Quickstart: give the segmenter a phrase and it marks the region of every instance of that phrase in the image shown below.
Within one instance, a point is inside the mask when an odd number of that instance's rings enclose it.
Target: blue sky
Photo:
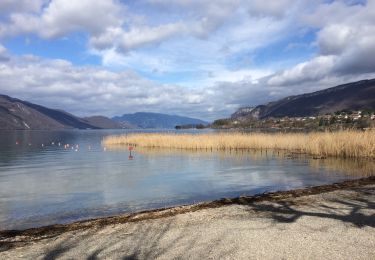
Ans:
[[[135,1],[101,0],[94,1],[36,0],[0,0],[0,93],[9,95],[84,116],[95,114],[112,116],[141,111],[150,111],[191,116],[209,120],[228,116],[240,107],[257,105],[290,95],[317,90],[356,80],[375,77],[375,62],[371,57],[375,50],[375,1],[356,1],[282,0],[276,1],[246,0],[141,0]]]

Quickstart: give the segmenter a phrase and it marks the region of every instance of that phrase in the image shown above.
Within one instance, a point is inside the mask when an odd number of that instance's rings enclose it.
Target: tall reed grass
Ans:
[[[279,133],[275,134],[263,133],[222,133],[200,134],[182,134],[160,133],[135,133],[117,136],[109,136],[103,139],[103,146],[129,145],[150,148],[190,149],[197,150],[229,150],[252,149],[262,149],[285,150],[293,152],[304,153],[319,156],[328,157],[326,156],[359,158],[360,157],[375,158],[375,132],[370,130],[365,132],[357,131],[325,132],[323,133]]]

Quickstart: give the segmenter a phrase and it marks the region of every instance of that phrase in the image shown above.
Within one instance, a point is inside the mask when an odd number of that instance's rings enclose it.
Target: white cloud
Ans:
[[[259,104],[289,95],[302,93],[374,76],[375,63],[372,57],[375,50],[375,0],[370,0],[363,4],[350,3],[346,1],[292,0],[269,1],[223,0],[214,1],[202,0],[140,0],[126,6],[128,2],[119,0],[77,1],[52,0],[48,1],[13,1],[5,0],[0,2],[0,37],[10,37],[29,34],[38,35],[41,39],[63,37],[75,32],[82,32],[88,35],[88,52],[101,57],[104,67],[77,66],[64,60],[48,60],[30,55],[21,57],[11,56],[4,47],[0,44],[0,91],[46,105],[65,108],[74,113],[118,115],[124,113],[144,110],[184,114],[212,119],[230,114],[239,106]],[[291,58],[284,63],[293,65],[274,73],[273,55],[281,53],[287,48],[267,50],[262,67],[253,62],[260,49],[264,49],[274,43],[291,41],[299,37],[302,32],[313,34],[316,38],[310,41],[288,42],[288,46],[314,45],[317,51],[301,61],[296,62]]]
[[[169,108],[180,113],[193,103],[198,105],[202,102],[200,93],[191,92],[178,86],[161,84],[145,79],[130,71],[114,72],[96,67],[76,67],[65,60],[46,60],[35,57],[13,57],[10,61],[0,64],[0,93],[6,94],[41,104],[67,110],[74,113],[83,114],[95,114],[118,115],[129,112],[144,111],[162,111]]]
[[[2,45],[0,43],[0,62],[8,61],[9,59],[9,55],[6,48]]]
[[[352,42],[356,40],[354,36],[353,28],[344,25],[332,24],[325,27],[318,33],[318,43],[319,49],[321,54],[326,55],[339,54],[343,52],[345,48],[347,48]]]
[[[279,4],[265,5],[259,2],[251,4],[247,1],[235,0],[203,1],[186,1],[182,0],[176,1],[162,1],[156,0],[142,1],[151,6],[146,7],[148,15],[139,15],[131,12],[125,4],[115,0],[97,0],[94,5],[90,0],[75,1],[51,0],[43,6],[35,3],[32,8],[19,9],[15,12],[10,14],[7,21],[0,24],[0,36],[6,37],[23,34],[35,34],[43,38],[51,38],[62,37],[74,32],[87,32],[89,36],[89,42],[93,48],[100,50],[114,48],[124,52],[151,44],[157,44],[175,36],[184,37],[190,36],[205,39],[211,36],[211,34],[233,19],[240,26],[243,21],[249,18],[248,9],[261,9],[256,12],[263,12],[267,15],[279,12],[279,9],[283,9],[289,0],[282,0]],[[256,19],[252,19],[250,24],[244,25],[241,32],[259,30]],[[153,12],[152,6],[164,8],[158,10],[166,10],[162,14],[171,19],[160,19],[160,14]],[[266,20],[268,27],[272,23]]]
[[[0,44],[0,55],[4,55],[7,51],[5,47],[4,46]]]
[[[109,26],[120,26],[122,23],[123,6],[116,1],[100,0],[93,2],[89,0],[71,1],[57,0],[53,0],[44,8],[40,5],[35,5],[40,9],[33,12],[26,10],[9,14],[9,24],[1,24],[1,31],[3,35],[16,35],[26,33],[34,33],[44,38],[49,38],[60,37],[76,31],[84,31],[94,35],[101,33]]]
[[[285,70],[276,74],[269,79],[267,83],[271,85],[290,85],[303,83],[305,81],[315,81],[319,80],[328,75],[329,75],[333,68],[335,60],[335,56],[319,56],[307,62],[304,62],[297,65],[290,69]]]
[[[290,10],[294,1],[292,0],[285,0],[271,1],[257,0],[253,0],[251,1],[247,1],[249,6],[249,10],[251,14],[260,15],[267,15],[272,16],[279,17],[283,15],[289,10]]]
[[[375,71],[375,61],[371,57],[375,50],[375,1],[371,0],[365,5],[348,5],[341,1],[319,5],[313,12],[304,16],[303,19],[307,24],[318,28],[317,39],[317,43],[319,51],[316,57],[279,72],[273,76],[267,81],[271,85],[282,85],[286,86],[300,84],[308,81],[317,82],[326,78],[330,78],[350,76],[353,78],[366,77]]]
[[[32,0],[34,1],[26,0],[16,0],[18,1],[10,0],[1,0],[0,3],[0,15],[6,15],[13,12],[38,12],[40,9],[43,3],[47,1],[44,0]]]
[[[152,43],[153,44],[158,43],[174,35],[178,34],[182,34],[186,32],[188,28],[182,23],[172,23],[170,24],[166,24],[155,27],[147,27],[139,28],[141,27],[131,29],[130,31],[126,32],[121,35],[122,39],[120,43],[120,47],[126,51],[132,49],[145,45]]]

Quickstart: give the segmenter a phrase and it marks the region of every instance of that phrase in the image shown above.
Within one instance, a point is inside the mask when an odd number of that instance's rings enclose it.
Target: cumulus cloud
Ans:
[[[9,55],[6,49],[3,45],[0,44],[0,62],[4,62],[9,60]]]
[[[6,94],[53,108],[63,109],[81,116],[99,114],[111,116],[140,111],[166,112],[174,114],[181,114],[211,120],[227,116],[232,113],[240,106],[261,104],[288,95],[296,94],[344,83],[349,80],[358,79],[351,77],[342,78],[327,77],[323,80],[302,83],[296,88],[285,88],[285,82],[275,82],[270,85],[268,76],[255,80],[248,78],[238,81],[220,81],[211,84],[204,88],[188,88],[172,84],[163,84],[148,80],[131,71],[123,71],[115,72],[100,67],[84,66],[76,66],[65,60],[48,60],[33,56],[15,56],[6,62],[0,63],[0,93]]]
[[[119,26],[122,22],[121,16],[124,7],[116,1],[101,0],[97,1],[93,4],[91,0],[74,1],[52,0],[44,7],[40,4],[34,6],[34,12],[30,12],[28,8],[24,11],[20,10],[9,15],[9,23],[3,23],[1,26],[1,31],[3,35],[16,35],[26,33],[34,33],[44,38],[50,38],[59,37],[77,31],[84,31],[94,35],[104,32],[108,26]]]
[[[252,14],[259,15],[268,15],[272,16],[279,17],[283,15],[289,10],[290,10],[292,5],[294,1],[292,0],[283,0],[275,1],[269,2],[271,1],[257,0],[251,0],[253,1],[248,1],[249,8],[249,12]]]
[[[318,52],[316,57],[279,72],[274,75],[268,80],[268,84],[273,85],[294,85],[303,83],[308,81],[315,82],[329,78],[350,76],[354,78],[367,77],[375,71],[375,61],[371,57],[375,50],[375,1],[371,0],[365,5],[347,5],[343,1],[321,4],[311,13],[306,14],[302,16],[304,21],[311,27],[318,29],[316,45],[318,46]]]
[[[34,35],[42,39],[52,39],[68,36],[72,33],[81,32],[87,35],[88,53],[99,56],[104,66],[78,66],[62,58],[51,60],[31,55],[23,56],[13,56],[0,44],[0,92],[49,106],[63,108],[78,114],[100,114],[113,115],[144,110],[182,114],[210,119],[227,116],[240,106],[259,104],[289,95],[303,93],[375,76],[375,62],[372,56],[375,50],[375,1],[371,0],[361,3],[346,1],[301,0],[297,1],[286,0],[274,1],[220,0],[216,1],[200,0],[142,0],[129,3],[125,1],[114,0],[82,1],[45,0],[31,1],[11,1],[5,0],[0,2],[0,40],[20,35]],[[283,47],[279,47],[284,41],[290,46],[308,45],[315,50],[295,63],[293,59],[272,64],[273,54],[281,55]],[[258,65],[255,61],[261,49],[265,65]],[[305,34],[311,34],[313,39],[293,42],[296,38],[303,39]]]
[[[131,71],[124,71],[114,72],[100,67],[82,66],[75,66],[67,61],[57,59],[53,60],[30,56],[12,56],[8,62],[0,63],[0,93],[9,95],[54,108],[63,109],[82,116],[86,115],[101,114],[111,116],[140,111],[166,112],[176,114],[181,114],[211,120],[231,114],[239,106],[245,105],[251,102],[260,102],[267,101],[272,96],[267,88],[263,88],[256,82],[250,78],[245,78],[240,81],[225,81],[213,83],[205,88],[188,88],[172,84],[162,84],[146,79]]]
[[[124,113],[140,111],[163,111],[169,109],[178,113],[189,111],[188,107],[196,105],[201,110],[205,109],[202,101],[203,97],[201,91],[189,91],[178,86],[161,84],[145,79],[131,71],[113,72],[102,68],[85,66],[77,67],[64,60],[47,60],[32,56],[14,57],[8,62],[0,64],[0,92],[56,108],[65,109],[71,112],[81,114],[95,114],[120,115]]]
[[[351,43],[353,41],[355,41],[354,33],[352,28],[348,26],[344,25],[333,24],[323,28],[318,34],[318,40],[317,40],[321,55],[334,55],[342,53]]]
[[[150,6],[150,10],[147,15],[132,13],[126,5],[116,0],[100,0],[93,3],[89,0],[76,1],[72,2],[61,0],[46,1],[42,6],[43,0],[40,0],[31,5],[26,1],[22,1],[20,8],[8,15],[6,21],[0,24],[0,36],[4,37],[25,34],[35,34],[43,38],[51,38],[62,37],[74,32],[87,32],[89,36],[89,42],[92,47],[98,50],[109,49],[113,48],[123,52],[152,44],[157,44],[173,37],[190,36],[204,39],[231,19],[246,19],[249,14],[254,12],[268,16],[278,15],[286,9],[289,0],[283,0],[275,4],[264,4],[260,1],[227,0],[209,1],[187,1],[181,0],[175,1],[145,0],[139,2]],[[160,15],[152,10],[160,10],[161,14],[171,18],[160,24],[159,19]],[[17,7],[6,0],[3,6],[11,11]],[[256,21],[252,20],[252,26],[248,29],[256,27]]]
[[[291,68],[278,73],[270,78],[267,83],[271,85],[291,85],[303,83],[305,81],[316,81],[321,79],[327,75],[329,75],[333,68],[335,60],[335,56],[319,56],[307,62],[303,62]]]
[[[151,43],[155,44],[161,41],[178,33],[183,33],[187,31],[187,27],[182,23],[170,23],[172,24],[167,24],[154,27],[150,27],[136,28],[132,29],[128,32],[123,33],[121,37],[122,37],[122,41],[120,43],[120,47],[124,49],[125,51],[131,49]]]
[[[44,0],[35,0],[31,1],[27,0],[20,0],[16,1],[12,0],[3,0],[1,1],[0,2],[0,15],[4,15],[15,12],[38,12],[43,4],[47,1]]]

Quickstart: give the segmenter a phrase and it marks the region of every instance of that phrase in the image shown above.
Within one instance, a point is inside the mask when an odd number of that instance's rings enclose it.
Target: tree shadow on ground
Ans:
[[[266,213],[273,221],[280,223],[292,223],[305,216],[318,218],[322,218],[336,220],[346,223],[348,223],[360,228],[367,226],[370,227],[375,227],[375,213],[365,214],[364,215],[363,210],[375,210],[375,190],[370,188],[357,191],[355,196],[346,197],[326,198],[323,202],[315,201],[310,204],[306,207],[293,200],[283,200],[270,203],[248,203],[241,204],[248,206],[247,210],[251,211]]]
[[[113,226],[113,230],[108,231],[108,227],[105,227],[106,233],[102,234],[102,228],[92,231],[76,232],[64,239],[57,238],[55,242],[50,246],[45,247],[43,252],[40,252],[41,255],[30,255],[30,257],[35,258],[41,257],[45,260],[50,260],[62,257],[70,259],[78,256],[82,259],[100,259],[105,257],[128,260],[139,259],[155,259],[167,255],[173,255],[173,258],[188,258],[190,250],[198,250],[202,257],[207,258],[211,255],[212,250],[216,250],[221,243],[221,237],[226,235],[225,232],[216,234],[214,238],[201,240],[202,234],[190,231],[194,228],[190,222],[183,225],[179,224],[177,229],[173,218],[166,218],[161,221],[145,223],[141,222],[132,223],[126,227]],[[227,256],[237,249],[233,246],[220,247],[218,254],[223,257]]]
[[[44,245],[40,252],[27,252],[26,258],[39,258],[47,260],[63,257],[69,259],[78,257],[82,259],[99,259],[104,257],[128,260],[137,259],[154,259],[159,257],[188,258],[191,252],[198,252],[202,258],[212,257],[213,253],[222,258],[228,257],[239,248],[235,243],[223,246],[225,242],[222,238],[227,236],[231,230],[227,229],[206,236],[197,229],[197,220],[195,219],[177,222],[175,217],[167,217],[156,220],[150,220],[121,224],[100,226],[86,230],[78,230],[55,237],[49,243]],[[304,217],[308,217],[330,219],[347,223],[359,228],[366,227],[375,227],[375,188],[361,188],[353,191],[349,194],[337,196],[325,195],[323,200],[314,199],[310,200],[304,197],[273,201],[253,202],[238,200],[237,204],[242,205],[251,215],[244,215],[245,218],[256,217],[263,217],[272,219],[274,223],[293,223]],[[207,220],[202,219],[203,223]]]

